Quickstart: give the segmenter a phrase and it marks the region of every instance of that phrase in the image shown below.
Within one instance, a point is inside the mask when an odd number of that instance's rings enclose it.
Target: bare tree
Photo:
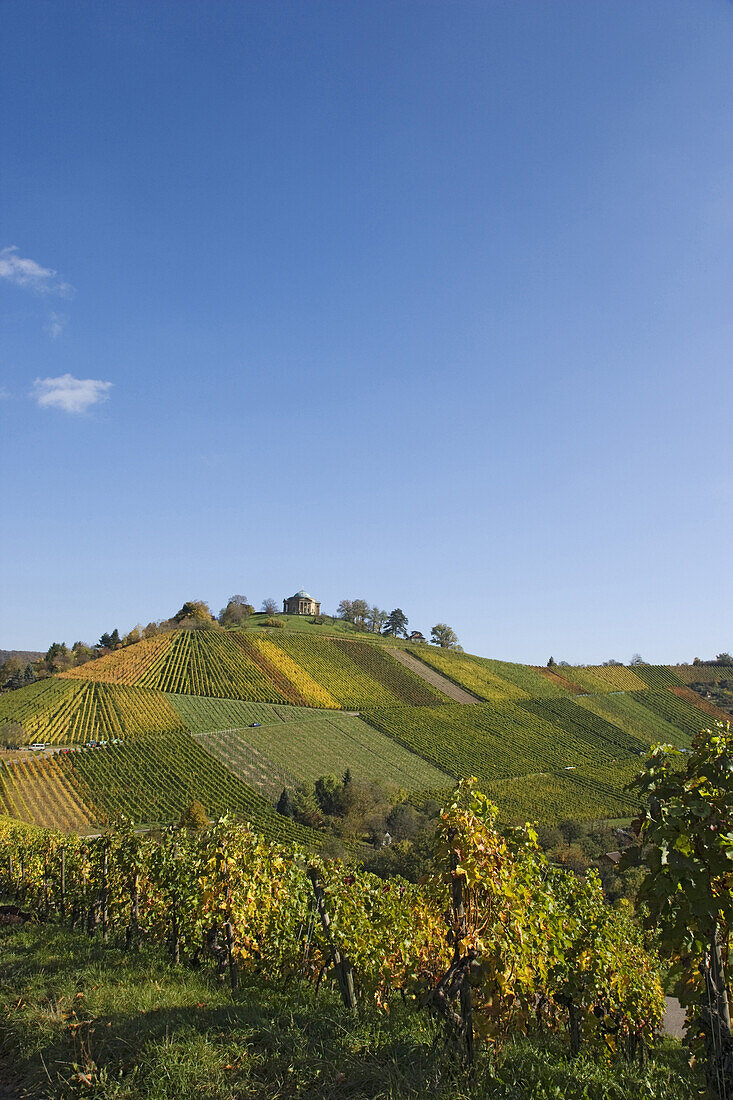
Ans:
[[[274,598],[270,597],[264,600],[262,604],[262,611],[266,613],[269,617],[278,614],[279,607],[277,602]]]

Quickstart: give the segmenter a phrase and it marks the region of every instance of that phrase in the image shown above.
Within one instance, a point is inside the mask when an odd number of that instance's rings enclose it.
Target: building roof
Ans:
[[[304,590],[300,590],[293,596],[289,598],[302,598],[313,599],[313,597],[308,593]]]

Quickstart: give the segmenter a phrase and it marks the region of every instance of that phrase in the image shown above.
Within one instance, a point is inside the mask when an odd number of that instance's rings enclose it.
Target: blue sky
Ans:
[[[164,2],[51,3],[3,4],[0,208],[0,460],[2,471],[2,648],[41,648],[168,616],[187,598],[205,598],[216,611],[236,591],[258,603],[306,587],[330,610],[345,596],[403,608],[416,629],[447,620],[472,652],[518,660],[681,660],[733,648],[730,545],[733,533],[731,257],[733,253],[733,5],[725,0],[461,0]]]

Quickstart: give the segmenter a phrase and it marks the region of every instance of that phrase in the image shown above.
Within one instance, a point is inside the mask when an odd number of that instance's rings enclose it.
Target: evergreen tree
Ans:
[[[385,631],[387,635],[397,636],[401,635],[407,638],[407,633],[406,628],[408,624],[408,620],[403,611],[399,608],[392,611],[389,615]]]
[[[293,806],[287,788],[283,788],[283,790],[276,806],[276,811],[281,815],[288,818],[294,818],[294,813]]]

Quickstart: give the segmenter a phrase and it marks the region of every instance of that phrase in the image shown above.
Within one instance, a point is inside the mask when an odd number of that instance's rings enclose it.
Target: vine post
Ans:
[[[351,1012],[356,1011],[357,1003],[354,984],[353,971],[347,959],[343,956],[334,942],[329,915],[326,908],[324,891],[320,882],[318,871],[315,867],[310,867],[307,872],[312,884],[317,910],[325,936],[329,946],[336,976],[344,1006]]]
[[[60,890],[59,899],[61,918],[65,916],[66,881],[66,849],[64,844],[60,849]]]
[[[109,869],[108,864],[108,845],[105,843],[103,847],[101,867],[102,872],[101,887],[101,910],[102,932],[103,942],[108,943],[108,873]]]

